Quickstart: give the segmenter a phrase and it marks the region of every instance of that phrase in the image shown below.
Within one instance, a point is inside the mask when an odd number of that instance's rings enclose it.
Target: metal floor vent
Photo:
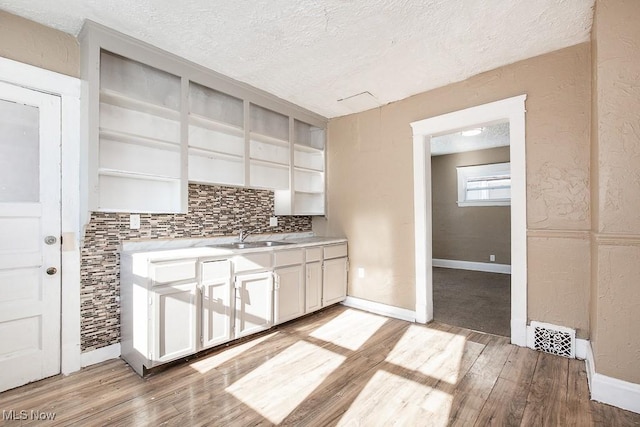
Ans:
[[[559,326],[538,322],[532,321],[531,326],[533,330],[533,335],[534,349],[548,353],[570,358],[575,358],[575,330]]]

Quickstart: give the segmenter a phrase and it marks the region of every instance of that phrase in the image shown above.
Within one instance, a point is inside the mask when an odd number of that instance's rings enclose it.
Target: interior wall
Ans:
[[[415,310],[413,187],[411,122],[526,93],[527,218],[529,259],[528,296],[528,318],[578,329],[578,337],[588,337],[589,281],[581,274],[554,274],[562,267],[579,263],[582,270],[590,263],[589,237],[590,221],[589,201],[590,119],[591,78],[590,59],[590,43],[584,43],[493,70],[456,83],[371,110],[330,120],[328,130],[328,210],[326,219],[314,219],[314,230],[321,234],[346,236],[350,243],[349,295],[411,310]],[[364,278],[353,273],[364,267]]]
[[[0,10],[0,56],[63,74],[75,77],[80,77],[80,49],[76,38],[71,35]]]
[[[593,223],[594,267],[592,309],[592,343],[597,373],[639,384],[640,337],[637,328],[640,323],[640,223],[640,27],[640,2],[633,0],[614,1],[599,1],[596,5],[595,17],[597,24],[593,31],[595,92],[594,96],[596,131],[593,137],[594,154],[597,160],[597,169],[595,173],[596,199],[593,208],[597,215]]]
[[[490,262],[490,255],[495,254],[497,264],[511,264],[510,228],[510,206],[475,206],[461,207],[457,206],[458,196],[457,167],[509,162],[510,156],[510,146],[437,156],[431,157],[432,171],[433,258],[438,259],[478,262]]]

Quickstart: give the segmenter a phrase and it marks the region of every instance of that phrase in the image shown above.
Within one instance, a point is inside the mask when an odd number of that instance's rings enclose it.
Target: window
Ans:
[[[458,185],[458,207],[479,206],[506,206],[510,205],[511,195],[511,185],[510,162],[473,166],[469,166],[457,167]]]

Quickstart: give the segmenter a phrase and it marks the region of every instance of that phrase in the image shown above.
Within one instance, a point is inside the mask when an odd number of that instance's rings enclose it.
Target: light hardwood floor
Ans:
[[[507,338],[484,334],[442,324],[417,325],[338,306],[290,323],[250,340],[173,367],[144,379],[140,378],[121,360],[107,361],[66,377],[54,377],[0,394],[0,410],[30,417],[32,411],[55,413],[55,420],[40,423],[46,425],[195,426],[199,425],[244,426],[281,424],[306,426],[321,425],[373,426],[404,425],[411,426],[430,425],[623,426],[640,425],[640,415],[590,401],[584,363],[512,346]],[[28,419],[21,421],[0,420],[0,425],[32,425],[39,424]]]

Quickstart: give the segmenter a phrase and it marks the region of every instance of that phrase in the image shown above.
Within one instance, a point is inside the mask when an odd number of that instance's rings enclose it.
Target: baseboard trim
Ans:
[[[603,375],[596,372],[595,361],[591,345],[589,344],[587,348],[586,366],[591,398],[593,400],[614,406],[640,414],[640,384],[632,383]]]
[[[91,351],[81,354],[81,366],[85,367],[99,363],[107,360],[114,359],[120,357],[121,353],[121,347],[120,342],[112,345],[104,347]]]
[[[341,303],[346,306],[389,317],[412,322],[416,322],[416,315],[415,311],[388,305],[358,298],[349,296],[347,296],[345,300]]]
[[[490,263],[475,262],[455,260],[437,259],[433,259],[432,262],[433,267],[437,267],[468,270],[507,274],[511,274],[511,265]]]

